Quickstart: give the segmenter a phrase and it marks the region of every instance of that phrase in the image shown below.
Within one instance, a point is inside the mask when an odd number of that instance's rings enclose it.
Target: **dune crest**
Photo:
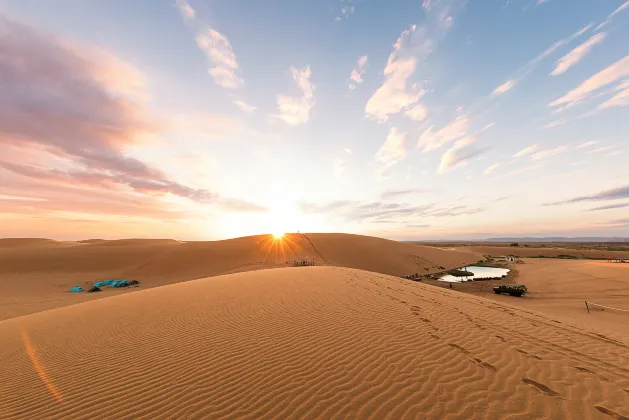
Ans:
[[[13,244],[23,240],[0,240],[0,320],[127,292],[126,290],[107,290],[103,293],[75,295],[69,296],[67,292],[72,286],[78,285],[87,288],[90,283],[106,279],[136,279],[142,283],[142,288],[155,287],[200,278],[254,270],[292,266],[295,259],[316,258],[317,265],[340,266],[360,269],[398,276],[417,272],[423,274],[440,271],[444,268],[455,268],[478,260],[482,255],[473,252],[461,250],[452,251],[364,236],[343,234],[288,234],[278,242],[270,234],[217,241],[201,242],[131,239],[109,241],[67,242],[59,243],[47,240],[24,240],[22,246],[3,247],[2,243]],[[41,241],[48,241],[44,247]]]

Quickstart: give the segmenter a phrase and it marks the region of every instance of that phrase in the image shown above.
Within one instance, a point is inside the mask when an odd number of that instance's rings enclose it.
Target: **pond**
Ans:
[[[442,276],[439,280],[449,282],[460,282],[471,281],[478,278],[499,277],[506,276],[510,270],[503,268],[489,267],[470,266],[462,268],[462,269],[473,273],[473,276],[465,277],[458,277],[447,274]]]

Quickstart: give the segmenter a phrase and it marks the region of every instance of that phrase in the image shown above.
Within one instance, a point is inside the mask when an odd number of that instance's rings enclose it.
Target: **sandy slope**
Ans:
[[[603,261],[584,260],[532,259],[525,258],[523,264],[512,265],[517,271],[515,277],[504,280],[469,282],[453,285],[455,290],[543,312],[554,318],[569,323],[582,326],[598,331],[608,331],[629,332],[629,264],[610,263]],[[492,287],[503,283],[520,283],[526,285],[529,292],[525,297],[515,298],[505,295],[495,295]],[[619,311],[595,309],[588,314],[585,305],[585,300],[602,305],[625,310]],[[437,281],[425,281],[432,285],[442,287],[449,286]]]
[[[143,288],[152,287],[211,276],[268,268],[292,266],[292,260],[316,256],[318,264],[350,267],[399,276],[416,272],[427,273],[441,271],[439,267],[452,268],[479,260],[480,254],[463,250],[445,250],[364,236],[341,234],[289,234],[281,241],[274,241],[270,235],[239,238],[221,241],[203,242],[183,242],[171,240],[135,240],[131,239],[111,241],[94,240],[81,242],[61,242],[42,239],[0,239],[0,320],[122,293],[129,293],[138,289],[126,290],[106,289],[98,294],[70,294],[66,292],[74,285],[86,286],[98,280],[122,278],[140,280]]]
[[[485,299],[378,274],[336,267],[308,267],[250,272],[186,282],[47,311],[0,322],[0,419],[79,418],[288,418],[459,419],[625,419],[629,414],[629,332],[611,338],[570,327],[545,315]]]
[[[547,313],[558,318],[588,326],[594,329],[609,329],[629,332],[629,264],[619,264],[600,261],[574,261],[535,259],[526,259],[524,264],[518,264],[519,275],[516,281],[526,285],[531,291],[525,299],[516,299],[515,304]],[[584,305],[584,300],[615,308],[624,309],[628,312],[597,309],[588,314]],[[507,296],[496,296],[497,299],[505,299]]]

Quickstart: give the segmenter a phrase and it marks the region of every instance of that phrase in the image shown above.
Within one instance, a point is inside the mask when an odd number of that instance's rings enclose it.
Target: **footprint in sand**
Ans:
[[[429,335],[433,338],[436,339],[440,339],[440,336],[430,333]]]
[[[431,321],[429,319],[425,318],[420,318],[423,322],[430,323]]]
[[[506,339],[501,336],[500,336],[496,335],[498,336],[494,336],[499,339],[503,342],[506,342]]]
[[[473,358],[474,361],[481,366],[485,368],[495,372],[497,369],[492,365],[482,360],[477,358]]]
[[[627,417],[602,406],[593,406],[602,413],[607,415],[616,420],[629,420],[629,417]]]
[[[517,349],[515,350],[523,354],[527,355],[527,357],[539,360],[543,360],[541,358],[535,355],[529,353],[523,350],[515,348]]]
[[[560,396],[560,394],[554,391],[545,385],[536,381],[532,380],[528,378],[523,378],[521,381],[526,384],[530,385],[537,389],[539,391],[547,395],[552,396]]]
[[[589,369],[583,367],[577,366],[574,367],[574,368],[581,372],[589,373],[595,376],[604,381],[608,382],[609,380],[603,376]]]

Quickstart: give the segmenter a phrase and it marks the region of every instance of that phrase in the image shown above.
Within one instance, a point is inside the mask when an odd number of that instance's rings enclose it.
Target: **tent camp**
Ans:
[[[72,288],[68,291],[72,293],[81,292],[83,291],[83,288],[79,286],[76,286]]]

